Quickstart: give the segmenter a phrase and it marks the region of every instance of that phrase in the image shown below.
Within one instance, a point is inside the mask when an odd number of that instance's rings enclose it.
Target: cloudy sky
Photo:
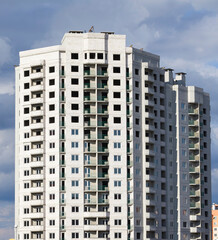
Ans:
[[[14,155],[13,151],[14,147],[14,70],[13,65],[19,64],[18,51],[59,44],[65,32],[72,30],[88,30],[93,24],[96,32],[105,31],[113,31],[118,34],[127,34],[127,45],[133,44],[134,47],[141,48],[161,56],[161,66],[174,68],[176,72],[182,71],[187,73],[187,84],[202,87],[211,94],[212,128],[212,176],[213,182],[218,181],[218,139],[218,108],[216,103],[218,99],[218,57],[218,0],[212,0],[97,0],[25,0],[0,0],[0,100],[0,108],[1,112],[0,123],[0,234],[0,240],[5,240],[13,236],[14,188]],[[218,203],[218,188],[213,187],[213,201]]]

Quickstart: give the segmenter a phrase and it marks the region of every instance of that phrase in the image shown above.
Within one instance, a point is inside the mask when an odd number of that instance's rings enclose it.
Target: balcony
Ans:
[[[198,155],[190,154],[189,155],[189,160],[194,161],[199,161],[199,156]]]
[[[98,134],[98,139],[103,140],[108,140],[108,134]]]
[[[84,114],[96,114],[96,112],[95,108],[84,108]]]
[[[96,191],[96,186],[85,186],[84,191]]]
[[[94,147],[87,147],[89,148],[85,148],[84,151],[84,152],[88,152],[91,153],[91,152],[95,153],[96,152],[96,148]]]
[[[98,83],[97,86],[98,89],[107,89],[108,87],[107,83]]]
[[[100,199],[102,198],[98,199],[98,203],[103,204],[109,204],[109,200],[107,199]]]
[[[98,152],[101,152],[108,153],[108,148],[106,147],[98,147]]]
[[[85,199],[84,202],[86,204],[96,204],[96,199]]]
[[[96,178],[96,173],[86,173],[84,176],[84,178]]]
[[[107,70],[98,70],[97,73],[98,76],[102,76],[107,77],[108,75]]]
[[[95,69],[93,68],[89,69],[84,69],[84,76],[95,76]]]
[[[98,96],[97,99],[99,101],[108,101],[108,100],[107,96]]]
[[[109,187],[107,186],[98,186],[98,190],[101,191],[109,191]]]
[[[108,178],[110,176],[108,174],[104,173],[98,173],[98,178]]]
[[[199,149],[199,144],[195,143],[197,144],[191,143],[189,143],[189,148],[192,149]]]
[[[126,86],[126,90],[129,91],[133,90],[132,89],[132,86],[128,84]]]
[[[200,184],[200,180],[198,179],[190,178],[189,181],[190,185],[199,185]]]
[[[106,109],[98,109],[98,114],[108,114],[108,110]]]
[[[108,166],[109,164],[109,162],[105,160],[98,160],[98,165]]]
[[[98,126],[103,127],[108,127],[108,122],[106,121],[98,121]]]
[[[198,109],[190,108],[188,110],[189,115],[190,114],[198,114]]]
[[[200,168],[198,167],[190,167],[189,170],[190,173],[199,173],[200,172]]]
[[[190,197],[200,197],[200,190],[195,190],[197,191],[193,190],[190,190]]]
[[[194,119],[190,120],[189,121],[189,125],[194,126],[198,126],[198,122],[199,124],[198,120],[192,120]]]
[[[190,208],[200,208],[200,203],[198,202],[190,202]]]

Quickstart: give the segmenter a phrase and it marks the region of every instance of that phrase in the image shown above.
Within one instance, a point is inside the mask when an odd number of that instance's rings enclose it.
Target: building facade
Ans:
[[[159,56],[131,47],[126,47],[125,35],[116,35],[110,32],[94,33],[87,33],[71,31],[63,36],[62,45],[20,52],[20,64],[16,68],[16,174],[15,178],[16,190],[15,212],[16,240],[33,239],[54,239],[58,240],[79,239],[153,239],[202,239],[209,240],[211,228],[210,139],[210,114],[209,95],[200,88],[186,86],[185,73],[179,73],[173,78],[173,70],[160,68],[160,60]]]

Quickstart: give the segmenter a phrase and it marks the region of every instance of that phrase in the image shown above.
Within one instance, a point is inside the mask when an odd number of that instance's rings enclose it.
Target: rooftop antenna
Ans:
[[[89,30],[89,32],[94,32],[94,26],[92,26]]]

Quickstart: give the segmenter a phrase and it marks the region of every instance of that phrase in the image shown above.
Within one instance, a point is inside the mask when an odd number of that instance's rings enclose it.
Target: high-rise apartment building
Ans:
[[[33,239],[49,240],[90,239],[111,239],[136,240],[170,239],[189,240],[210,239],[211,223],[210,145],[210,114],[209,95],[200,88],[194,87],[186,87],[185,73],[177,73],[174,80],[173,70],[160,68],[159,56],[131,47],[126,47],[125,35],[116,35],[110,32],[96,33],[71,32],[65,34],[61,45],[20,52],[20,64],[16,69],[16,208],[15,218],[16,240]]]

